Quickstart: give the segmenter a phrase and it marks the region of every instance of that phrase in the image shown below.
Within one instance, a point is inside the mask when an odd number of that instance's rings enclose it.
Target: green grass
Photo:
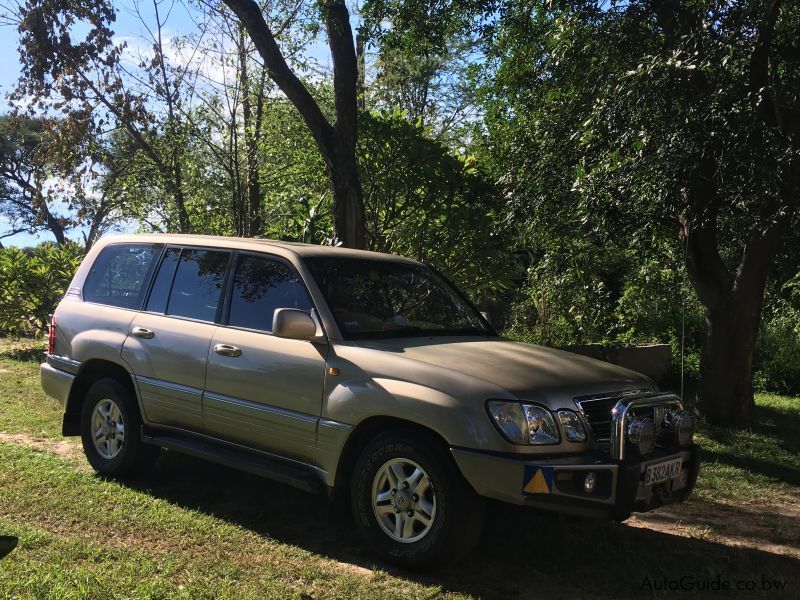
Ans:
[[[0,432],[23,433],[37,437],[60,438],[61,410],[57,403],[44,395],[39,384],[38,371],[40,359],[43,358],[44,344],[27,340],[13,342],[0,338]]]
[[[701,422],[696,440],[702,446],[704,460],[701,477],[696,488],[696,496],[708,500],[739,502],[762,502],[767,498],[774,503],[798,497],[800,485],[800,399],[767,394],[757,394],[757,404],[758,428],[753,432],[714,427]]]
[[[593,598],[654,597],[642,587],[643,580],[687,576],[700,579],[770,578],[789,581],[789,592],[763,597],[797,597],[800,560],[761,550],[727,545],[715,537],[720,523],[699,521],[693,537],[611,523],[563,519],[490,503],[486,531],[479,547],[463,562],[434,573],[415,575],[376,564],[347,520],[330,520],[325,500],[244,473],[167,452],[147,479],[129,484],[100,479],[75,456],[63,457],[45,450],[60,439],[60,409],[38,387],[38,354],[0,341],[0,432],[27,435],[28,444],[0,442],[0,533],[20,536],[20,546],[0,564],[0,598],[443,598],[585,597],[589,589]],[[762,427],[753,435],[703,426],[698,437],[707,450],[707,462],[690,508],[738,510],[752,501],[779,503],[797,494],[799,401],[773,396],[758,396]],[[80,443],[70,440],[77,453]]]
[[[0,597],[23,595],[58,598],[81,598],[109,588],[107,582],[113,582],[111,592],[139,597],[163,597],[169,595],[190,598],[243,597],[298,597],[302,592],[314,596],[322,590],[328,597],[350,597],[364,594],[389,597],[399,596],[379,576],[349,572],[333,560],[317,557],[298,546],[275,543],[243,527],[126,486],[102,480],[89,473],[75,469],[50,454],[33,452],[26,448],[0,444],[0,528],[21,537],[21,548],[4,561],[0,582]],[[411,595],[425,596],[436,590],[412,585]]]

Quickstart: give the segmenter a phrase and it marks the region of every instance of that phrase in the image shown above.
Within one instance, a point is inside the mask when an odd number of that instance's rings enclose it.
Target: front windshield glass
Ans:
[[[477,312],[461,294],[428,267],[411,263],[354,258],[312,257],[305,260],[332,311],[342,333],[348,339],[355,339],[443,335],[494,335]]]

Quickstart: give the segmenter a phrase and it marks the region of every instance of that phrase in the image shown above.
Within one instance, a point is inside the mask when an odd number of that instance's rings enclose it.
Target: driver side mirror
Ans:
[[[306,312],[298,309],[288,308],[280,308],[275,310],[273,320],[272,333],[277,337],[309,341],[319,343],[325,343],[326,339],[322,330],[316,319]]]

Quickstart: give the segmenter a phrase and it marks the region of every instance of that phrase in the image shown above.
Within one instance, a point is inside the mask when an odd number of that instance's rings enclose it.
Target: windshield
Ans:
[[[304,259],[333,313],[342,334],[348,339],[400,337],[439,335],[495,335],[463,295],[427,266],[410,263],[355,258],[313,257]]]

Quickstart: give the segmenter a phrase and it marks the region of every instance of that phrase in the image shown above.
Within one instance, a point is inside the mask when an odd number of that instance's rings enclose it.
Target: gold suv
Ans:
[[[52,318],[46,362],[40,366],[43,389],[64,406],[63,434],[81,436],[87,458],[96,471],[112,478],[138,475],[153,464],[164,447],[260,474],[302,489],[349,498],[357,527],[382,559],[411,569],[455,559],[471,547],[481,531],[484,498],[580,515],[618,519],[688,497],[700,468],[691,417],[674,394],[660,393],[647,377],[609,364],[565,352],[501,339],[465,296],[442,275],[419,262],[386,254],[264,240],[178,235],[107,236],[89,252]]]

